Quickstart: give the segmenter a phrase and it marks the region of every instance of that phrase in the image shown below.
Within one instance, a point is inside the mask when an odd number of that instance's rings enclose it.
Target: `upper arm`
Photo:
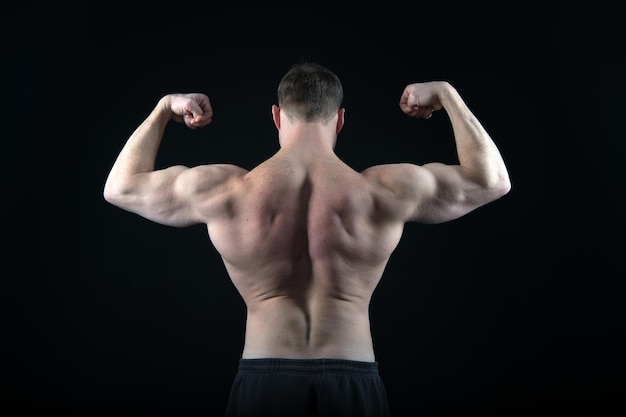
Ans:
[[[201,209],[210,198],[224,188],[229,180],[235,177],[244,175],[247,171],[234,165],[217,164],[199,166],[191,168],[180,165],[144,173],[136,174],[126,180],[123,188],[116,191],[105,193],[105,197],[110,203],[160,224],[171,226],[182,227],[200,223],[207,223],[206,212]]]
[[[504,194],[503,190],[488,188],[472,177],[469,170],[459,165],[448,165],[440,163],[430,163],[421,166],[413,164],[390,164],[371,168],[371,173],[381,185],[391,191],[394,203],[404,221],[414,221],[424,223],[440,223],[455,219],[462,216],[483,205],[500,197]]]

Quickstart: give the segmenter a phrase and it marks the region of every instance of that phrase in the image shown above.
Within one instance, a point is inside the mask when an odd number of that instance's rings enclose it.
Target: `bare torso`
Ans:
[[[222,215],[207,224],[210,238],[223,259],[228,273],[248,307],[243,358],[279,357],[288,358],[336,358],[369,361],[375,360],[369,323],[369,303],[390,256],[400,240],[403,223],[395,220],[386,203],[388,191],[346,165],[330,151],[314,155],[282,149],[278,153],[245,175],[231,178],[211,203],[219,206]]]
[[[208,97],[201,94],[164,96],[146,120],[133,133],[120,153],[106,180],[104,195],[108,202],[161,224],[182,227],[205,222],[212,242],[222,257],[228,273],[248,308],[243,358],[281,357],[286,358],[332,358],[370,361],[375,359],[370,331],[369,304],[391,254],[400,241],[405,221],[439,223],[455,219],[508,193],[510,182],[506,167],[496,146],[452,86],[442,82],[412,84],[406,87],[400,102],[402,110],[411,117],[428,118],[434,110],[445,108],[453,127],[460,165],[430,164],[389,164],[374,166],[359,174],[345,164],[333,152],[337,137],[344,124],[344,108],[325,118],[300,117],[299,105],[288,111],[272,105],[272,114],[281,148],[276,154],[249,172],[233,165],[213,164],[190,168],[180,165],[154,171],[154,163],[165,128],[174,115],[192,128],[206,126],[213,119]],[[189,110],[199,106],[205,110],[198,112]]]

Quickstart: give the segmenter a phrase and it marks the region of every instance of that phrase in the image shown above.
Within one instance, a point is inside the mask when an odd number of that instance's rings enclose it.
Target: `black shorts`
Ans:
[[[246,416],[263,417],[267,416],[277,417],[288,416],[293,417],[326,416],[347,417],[385,417],[390,415],[385,388],[379,375],[377,362],[365,362],[336,359],[296,359],[268,358],[266,359],[240,359],[239,367],[233,383],[226,413],[226,417],[242,417]]]

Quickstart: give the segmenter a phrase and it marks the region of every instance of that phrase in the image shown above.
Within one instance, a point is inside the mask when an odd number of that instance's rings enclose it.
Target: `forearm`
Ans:
[[[477,181],[486,188],[509,187],[509,177],[505,164],[497,147],[480,122],[470,110],[456,90],[447,83],[442,85],[441,91],[439,95],[441,103],[448,115],[452,126],[456,144],[457,153],[460,165],[468,170],[473,179]]]
[[[133,175],[153,171],[157,155],[164,133],[167,124],[172,116],[165,102],[165,99],[161,99],[149,115],[137,128],[129,138],[119,154],[109,174],[105,187],[105,191],[123,193],[132,182]]]

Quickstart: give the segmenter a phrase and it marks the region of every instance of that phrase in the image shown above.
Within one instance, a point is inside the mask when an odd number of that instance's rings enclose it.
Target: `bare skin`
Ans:
[[[154,170],[154,163],[167,123],[173,119],[193,128],[205,127],[213,119],[209,98],[201,94],[164,96],[152,112],[130,137],[113,165],[105,186],[104,197],[110,203],[164,225],[183,227],[195,224],[206,224],[211,241],[221,255],[229,275],[248,308],[243,358],[329,358],[375,361],[369,321],[370,300],[391,255],[398,244],[406,222],[438,223],[455,219],[506,194],[510,189],[509,177],[500,153],[487,133],[453,87],[444,81],[407,85],[400,100],[400,109],[413,118],[429,118],[435,110],[445,109],[453,128],[460,165],[428,164],[391,164],[372,167],[357,173],[334,154],[334,146],[344,122],[344,110],[340,109],[330,122],[304,122],[289,116],[277,106],[272,107],[273,120],[278,130],[280,149],[273,156],[250,171],[231,165],[176,166],[161,170]]]

